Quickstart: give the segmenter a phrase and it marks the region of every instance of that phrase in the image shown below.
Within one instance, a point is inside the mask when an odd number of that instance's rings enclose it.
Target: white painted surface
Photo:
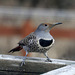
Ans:
[[[0,64],[0,70],[3,71],[12,71],[17,72],[15,71],[20,72],[27,73],[32,72],[30,73],[35,73],[35,72],[40,74],[41,72],[42,74],[43,75],[74,75],[75,73],[75,61],[64,60],[56,59],[52,59],[51,58],[52,62],[45,62],[46,58],[42,58],[32,57],[27,57],[26,62],[25,60],[25,65],[21,67],[20,68],[21,61],[22,61],[24,57],[22,56],[16,56],[6,55],[0,54],[0,62],[1,66]],[[64,66],[66,67],[63,67]],[[49,71],[51,72],[48,72]],[[47,72],[49,73],[46,73]]]
[[[69,65],[65,67],[64,67],[54,70],[51,71],[40,75],[75,75],[75,65]]]

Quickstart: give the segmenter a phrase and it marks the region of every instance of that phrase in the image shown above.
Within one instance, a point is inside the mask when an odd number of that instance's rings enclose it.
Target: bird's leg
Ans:
[[[22,67],[25,63],[26,57],[28,55],[28,51],[26,49],[26,53],[25,58],[24,56],[22,63],[21,61],[21,65]]]
[[[48,56],[46,51],[44,54],[47,58],[47,61],[52,62]]]

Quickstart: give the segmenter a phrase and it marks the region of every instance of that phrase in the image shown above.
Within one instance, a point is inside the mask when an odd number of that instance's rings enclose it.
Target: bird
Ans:
[[[42,53],[46,56],[47,60],[47,61],[52,62],[52,60],[48,57],[47,53],[49,49],[50,51],[50,49],[54,43],[55,40],[54,39],[50,33],[50,31],[54,26],[62,24],[63,23],[53,23],[55,24],[47,23],[41,23],[34,32],[32,32],[20,41],[18,42],[18,46],[10,50],[8,53],[13,52],[11,53],[22,50],[23,48],[26,52],[25,58],[24,56],[22,63],[21,61],[21,65],[22,67],[25,63],[26,58],[29,52],[37,52]]]

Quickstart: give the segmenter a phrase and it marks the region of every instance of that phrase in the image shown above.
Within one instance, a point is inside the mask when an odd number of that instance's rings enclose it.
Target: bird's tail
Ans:
[[[18,46],[14,48],[9,51],[8,53],[13,52],[11,53],[18,51],[19,51],[23,48],[22,47]]]

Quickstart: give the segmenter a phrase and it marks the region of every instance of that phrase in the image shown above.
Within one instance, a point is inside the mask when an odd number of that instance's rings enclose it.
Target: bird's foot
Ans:
[[[25,65],[25,60],[23,60],[20,65],[21,66]]]
[[[52,62],[52,59],[51,61],[48,57],[46,61],[47,62]]]

